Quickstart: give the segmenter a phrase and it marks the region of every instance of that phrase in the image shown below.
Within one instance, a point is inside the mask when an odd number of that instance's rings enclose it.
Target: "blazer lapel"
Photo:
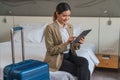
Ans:
[[[71,36],[73,35],[72,32],[73,34],[72,27],[71,26],[67,24],[67,28],[66,28],[70,37]]]
[[[55,30],[54,30],[57,38],[61,43],[62,41],[62,37],[60,33],[59,29],[58,25],[59,26],[56,21],[55,23],[54,21]]]

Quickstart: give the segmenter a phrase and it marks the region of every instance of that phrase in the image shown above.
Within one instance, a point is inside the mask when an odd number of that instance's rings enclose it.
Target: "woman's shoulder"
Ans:
[[[73,28],[73,25],[71,23],[67,23],[67,26],[71,28]]]
[[[74,26],[70,23],[67,23],[68,26]]]
[[[54,30],[54,28],[58,25],[54,22],[49,24],[46,26],[47,31],[48,30]]]
[[[56,22],[51,22],[53,23],[50,23],[46,26],[53,26],[57,24]]]
[[[55,23],[51,23],[47,24],[47,27],[51,28],[54,24]]]

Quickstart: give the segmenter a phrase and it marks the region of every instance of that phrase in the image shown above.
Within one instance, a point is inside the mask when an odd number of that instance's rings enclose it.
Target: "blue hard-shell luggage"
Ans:
[[[24,57],[24,43],[23,39],[24,41],[23,37],[24,39],[23,34],[23,28],[21,27],[14,27],[16,28],[12,28],[11,31],[11,45],[12,49],[11,47],[12,51],[12,61],[13,63],[9,65],[6,66],[3,71],[4,74],[3,79],[6,80],[50,80],[49,73],[49,67],[47,63],[41,61],[29,59],[30,60],[25,60]],[[15,64],[14,53],[14,47],[13,32],[18,30],[21,30],[21,34],[22,48],[22,57],[23,61],[16,63]]]

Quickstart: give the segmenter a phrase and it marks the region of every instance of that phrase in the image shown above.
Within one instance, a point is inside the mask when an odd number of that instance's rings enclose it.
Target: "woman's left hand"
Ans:
[[[83,36],[79,41],[80,44],[83,44],[85,41],[85,36]]]

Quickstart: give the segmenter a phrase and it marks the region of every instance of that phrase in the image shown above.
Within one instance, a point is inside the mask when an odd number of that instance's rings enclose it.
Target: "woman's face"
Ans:
[[[65,25],[70,18],[71,12],[72,11],[68,10],[66,11],[65,11],[60,14],[56,13],[57,15],[57,19],[61,25]]]

